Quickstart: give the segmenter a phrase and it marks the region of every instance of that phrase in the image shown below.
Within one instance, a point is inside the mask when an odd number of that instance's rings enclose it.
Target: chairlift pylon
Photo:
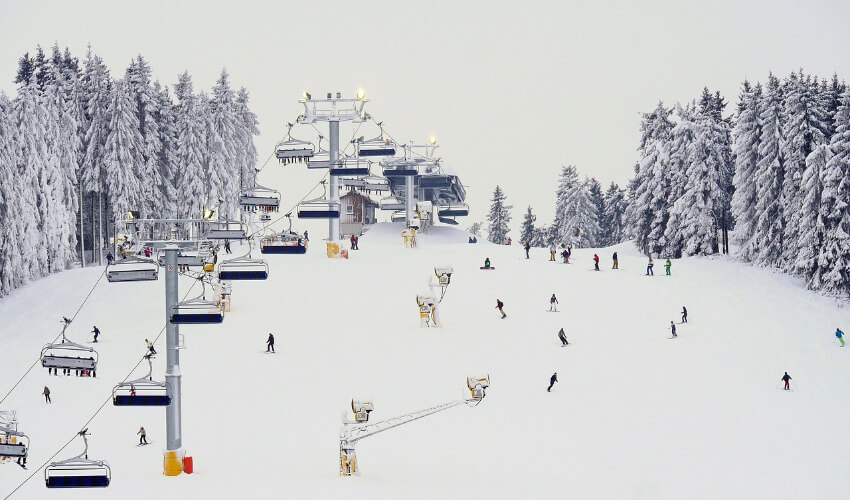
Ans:
[[[83,453],[69,459],[50,463],[45,469],[45,483],[47,488],[75,488],[108,487],[111,481],[111,470],[107,462],[102,460],[88,460],[88,429],[84,429],[77,434],[83,438],[85,446]]]

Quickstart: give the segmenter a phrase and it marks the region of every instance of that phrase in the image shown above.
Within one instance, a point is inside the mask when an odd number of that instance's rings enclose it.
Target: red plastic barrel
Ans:
[[[193,472],[193,457],[189,456],[188,456],[184,458],[183,465],[184,472],[187,474],[192,474]]]

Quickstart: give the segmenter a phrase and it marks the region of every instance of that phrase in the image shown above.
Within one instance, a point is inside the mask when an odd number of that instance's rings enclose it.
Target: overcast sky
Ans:
[[[351,96],[358,87],[365,88],[371,101],[367,108],[397,139],[420,141],[433,134],[440,140],[439,155],[460,174],[468,190],[473,219],[483,219],[494,185],[502,184],[517,215],[530,203],[543,223],[552,219],[555,181],[561,164],[575,164],[581,173],[625,185],[633,170],[640,112],[651,110],[659,99],[667,103],[691,100],[706,86],[724,93],[733,108],[740,82],[745,78],[764,80],[770,70],[783,75],[800,67],[819,76],[850,76],[850,1],[762,1],[720,0],[701,2],[663,1],[511,2],[496,1],[356,2],[76,1],[0,1],[0,11],[0,89],[14,96],[13,80],[18,56],[40,44],[47,49],[56,41],[82,59],[89,42],[115,75],[122,75],[130,59],[140,52],[149,60],[156,78],[170,85],[184,69],[192,73],[197,89],[209,89],[223,66],[228,69],[234,86],[247,86],[263,132],[256,142],[263,161],[301,109],[296,99],[304,89],[318,95],[337,90]],[[280,189],[288,206],[319,179],[317,173],[271,162],[261,175],[261,183]],[[358,135],[376,135],[376,130],[363,130]]]

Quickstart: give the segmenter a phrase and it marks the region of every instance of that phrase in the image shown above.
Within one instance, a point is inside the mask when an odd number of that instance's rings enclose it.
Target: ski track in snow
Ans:
[[[644,277],[645,261],[629,244],[617,245],[622,270],[610,270],[612,249],[576,249],[569,265],[548,261],[547,249],[532,249],[529,261],[519,245],[466,244],[467,233],[441,226],[420,237],[418,249],[403,249],[399,225],[381,224],[362,237],[350,260],[326,260],[323,245],[315,236],[307,256],[267,256],[271,270],[266,282],[234,282],[232,310],[221,325],[180,327],[189,349],[182,352],[184,447],[195,462],[195,474],[171,478],[161,475],[166,416],[163,409],[105,407],[90,425],[90,458],[108,460],[114,477],[110,488],[58,492],[45,489],[41,470],[12,498],[274,498],[648,498],[846,498],[850,441],[842,423],[850,408],[844,385],[850,376],[849,349],[839,349],[832,332],[850,317],[835,301],[808,292],[793,278],[716,257],[674,260],[671,276]],[[18,410],[19,426],[32,440],[28,469],[0,463],[0,496],[5,496],[66,442],[81,426],[145,352],[144,338],[154,339],[164,323],[164,283],[108,283],[104,280],[68,331],[71,340],[90,342],[92,325],[100,327],[98,378],[54,377],[37,365],[1,407]],[[0,390],[4,394],[60,330],[59,319],[75,310],[102,269],[88,268],[53,275],[21,288],[0,302],[0,339],[5,353],[0,368]],[[490,373],[492,385],[480,406],[455,408],[362,441],[356,446],[361,477],[338,477],[338,433],[351,397],[374,398],[376,421],[462,397],[466,375]],[[420,329],[415,295],[426,290],[435,265],[451,264],[456,270],[441,307],[442,329]],[[682,305],[688,306],[689,324],[677,326],[678,339],[669,342],[669,321],[679,322]],[[154,362],[154,378],[164,379],[164,335]],[[75,439],[55,460],[79,454],[83,441]],[[268,332],[275,333],[277,355],[263,356]],[[595,252],[600,255],[603,273],[586,273]],[[157,445],[137,447],[140,425]],[[787,369],[795,392],[782,392],[780,378]],[[560,314],[546,314],[552,292],[558,296]],[[562,350],[556,332],[563,326],[571,347]],[[50,386],[53,405],[43,404],[42,386]],[[504,300],[507,319],[500,320],[495,299]],[[560,379],[549,394],[545,389],[554,370]],[[496,271],[478,269],[488,256]],[[181,296],[192,281],[180,278]],[[142,364],[132,377],[146,373]]]

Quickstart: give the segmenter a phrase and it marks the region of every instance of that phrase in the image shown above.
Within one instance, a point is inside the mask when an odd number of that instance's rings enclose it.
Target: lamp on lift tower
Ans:
[[[364,89],[361,88],[357,90],[356,95],[356,99],[360,100],[364,100],[366,97],[366,93]]]
[[[437,139],[436,137],[432,135],[429,139],[429,145],[433,146],[436,145],[437,141]]]

